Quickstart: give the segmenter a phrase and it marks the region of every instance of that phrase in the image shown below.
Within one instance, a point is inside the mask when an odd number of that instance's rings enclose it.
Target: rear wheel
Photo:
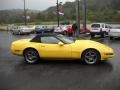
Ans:
[[[110,40],[113,40],[113,38],[114,37],[110,36]]]
[[[105,32],[102,32],[101,35],[102,38],[106,37],[105,36]]]
[[[91,38],[94,38],[95,34],[91,33]]]
[[[99,59],[100,61],[100,56],[99,52],[93,49],[89,49],[85,51],[84,51],[81,58],[82,58],[82,59],[86,64],[90,64],[90,65],[98,63]]]
[[[19,30],[18,32],[19,36],[21,33]]]
[[[11,32],[14,36],[14,31],[12,31]]]
[[[37,62],[38,62],[39,58],[39,55],[37,51],[33,49],[26,49],[23,54],[24,56],[25,61],[28,63],[33,64]]]
[[[63,34],[66,35],[67,35],[67,31],[64,31]]]

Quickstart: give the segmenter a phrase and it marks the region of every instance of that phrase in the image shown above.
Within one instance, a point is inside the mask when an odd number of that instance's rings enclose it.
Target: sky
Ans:
[[[57,0],[30,0],[26,0],[26,8],[29,9],[37,10],[41,10],[41,11],[46,9],[51,6],[55,6],[57,1]],[[24,0],[0,0],[0,10],[11,9],[23,9],[24,7]],[[58,0],[60,2],[66,3],[64,2],[68,1],[76,1],[74,0]]]

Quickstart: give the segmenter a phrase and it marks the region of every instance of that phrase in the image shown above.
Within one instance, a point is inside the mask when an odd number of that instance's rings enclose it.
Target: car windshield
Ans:
[[[57,38],[64,42],[64,43],[69,44],[74,43],[74,40],[70,39],[70,38],[63,35],[57,35]]]
[[[94,24],[90,26],[93,28],[99,28],[100,26],[100,24]]]

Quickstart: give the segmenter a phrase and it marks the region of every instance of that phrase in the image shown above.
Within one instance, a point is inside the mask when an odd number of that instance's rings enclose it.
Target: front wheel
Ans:
[[[86,64],[90,64],[90,65],[98,63],[99,59],[100,61],[100,56],[99,52],[93,49],[89,49],[85,51],[84,51],[81,58],[82,58],[82,59]]]
[[[95,36],[95,34],[91,33],[91,38],[94,38]]]
[[[18,34],[21,35],[21,31],[18,31]]]
[[[25,61],[31,64],[33,64],[37,62],[38,62],[39,58],[39,55],[37,51],[33,49],[27,49],[26,51],[25,49],[23,56],[24,54],[24,57]]]

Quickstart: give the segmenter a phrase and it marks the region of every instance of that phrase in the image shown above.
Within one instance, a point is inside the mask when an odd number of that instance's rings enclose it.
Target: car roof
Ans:
[[[107,24],[105,23],[93,23],[90,25],[95,24]]]
[[[33,38],[29,41],[32,42],[39,42],[41,40],[38,40],[42,37],[49,36],[56,36],[60,34],[52,33],[44,33],[42,34],[38,34]]]
[[[38,34],[36,35],[40,37],[47,36],[56,36],[60,34],[54,33],[43,33],[42,34]]]

